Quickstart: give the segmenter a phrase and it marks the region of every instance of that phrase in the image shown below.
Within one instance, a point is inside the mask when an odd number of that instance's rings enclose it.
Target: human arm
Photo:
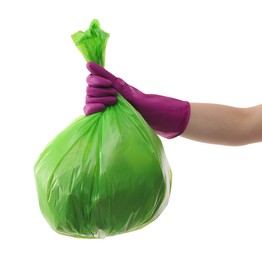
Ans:
[[[262,105],[260,105],[248,108],[239,108],[216,104],[194,103],[190,103],[191,110],[189,122],[185,130],[181,136],[190,139],[202,142],[224,145],[236,146],[248,144],[262,141]]]
[[[88,63],[87,68],[91,73],[87,79],[88,83],[86,105],[84,110],[86,114],[90,114],[104,110],[107,105],[111,105],[117,102],[115,96],[117,91],[125,98],[138,110],[150,126],[154,129],[156,133],[166,138],[173,138],[179,135],[197,141],[225,145],[242,145],[262,141],[262,105],[250,108],[238,108],[221,105],[212,104],[192,103],[158,95],[146,94],[131,86],[121,79],[116,77],[105,69],[94,63]]]

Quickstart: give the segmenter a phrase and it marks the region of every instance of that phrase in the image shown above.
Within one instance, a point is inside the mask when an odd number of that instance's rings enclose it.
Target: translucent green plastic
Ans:
[[[161,142],[159,138],[141,116],[122,96],[118,95],[118,104],[110,106],[103,112],[87,116],[80,116],[50,142],[40,156],[35,165],[35,177],[40,207],[45,218],[53,229],[62,234],[75,237],[90,238],[102,238],[135,230],[143,227],[157,218],[167,205],[171,187],[171,171]],[[104,63],[105,44],[97,53],[97,48],[84,47],[84,42],[81,51],[88,61],[100,61],[100,65]],[[98,22],[94,21],[91,25],[96,25],[96,30],[100,31]],[[100,33],[94,35],[89,37],[100,37]],[[98,38],[93,42],[99,42]],[[90,53],[96,49],[96,53]]]
[[[90,61],[94,62],[104,67],[105,59],[105,53],[107,41],[109,37],[109,33],[104,32],[106,31],[101,30],[99,22],[97,20],[93,20],[90,25],[89,29],[84,32],[80,31],[76,33],[71,36],[78,49],[79,49],[82,54],[87,62]]]

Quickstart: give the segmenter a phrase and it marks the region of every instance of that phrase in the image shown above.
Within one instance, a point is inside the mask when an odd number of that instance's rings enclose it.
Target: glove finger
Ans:
[[[89,115],[99,112],[103,111],[107,108],[106,107],[104,104],[98,103],[94,103],[90,104],[86,104],[83,109],[85,114],[85,115]]]
[[[105,87],[101,87],[97,88],[99,87],[88,86],[86,90],[87,95],[91,97],[98,97],[115,96],[117,93],[118,92],[114,89],[110,87],[104,88]]]
[[[96,75],[91,74],[87,77],[86,81],[88,85],[95,87],[109,87],[113,84],[112,83],[111,81],[107,79]]]
[[[112,82],[115,81],[116,77],[105,69],[99,65],[93,62],[88,62],[86,66],[87,68],[91,73],[91,74],[95,75],[100,76],[109,80]]]
[[[96,103],[100,103],[106,105],[112,105],[116,103],[117,103],[117,98],[115,96],[101,97],[94,97],[86,96],[86,104]]]

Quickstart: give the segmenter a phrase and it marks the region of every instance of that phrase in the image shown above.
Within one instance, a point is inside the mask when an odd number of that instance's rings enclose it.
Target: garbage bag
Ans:
[[[167,205],[171,189],[171,172],[161,141],[139,113],[121,96],[117,95],[118,103],[108,107],[105,111],[87,116],[81,116],[74,121],[50,142],[40,156],[35,165],[34,172],[40,208],[47,221],[54,230],[61,234],[83,238],[102,238],[139,229],[147,225],[158,217]],[[79,32],[72,37],[87,61],[93,61],[103,65],[106,42],[109,35],[100,29],[98,21],[94,20],[86,32]]]

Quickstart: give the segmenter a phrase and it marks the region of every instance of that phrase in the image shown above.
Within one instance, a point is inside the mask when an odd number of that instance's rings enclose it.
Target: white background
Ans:
[[[107,47],[106,68],[129,83],[147,93],[156,93],[194,102],[217,103],[242,107],[253,106],[261,103],[262,69],[262,2],[253,0],[187,1],[148,1],[144,0],[136,1],[90,0],[80,1],[28,1],[11,0],[0,2],[0,108],[1,118],[0,151],[1,155],[0,202],[0,230],[1,242],[0,259],[9,259],[167,259],[262,259],[262,194],[261,143],[239,147],[229,147],[205,144],[187,140],[180,137],[173,140],[163,140],[168,158],[173,171],[173,189],[168,207],[156,221],[143,229],[131,233],[99,240],[76,239],[56,234],[48,225],[40,213],[34,181],[33,166],[40,153],[48,142],[82,112],[85,96],[85,79],[88,74],[84,60],[69,36],[79,30],[86,30],[93,18],[99,19],[102,28],[111,34]]]

